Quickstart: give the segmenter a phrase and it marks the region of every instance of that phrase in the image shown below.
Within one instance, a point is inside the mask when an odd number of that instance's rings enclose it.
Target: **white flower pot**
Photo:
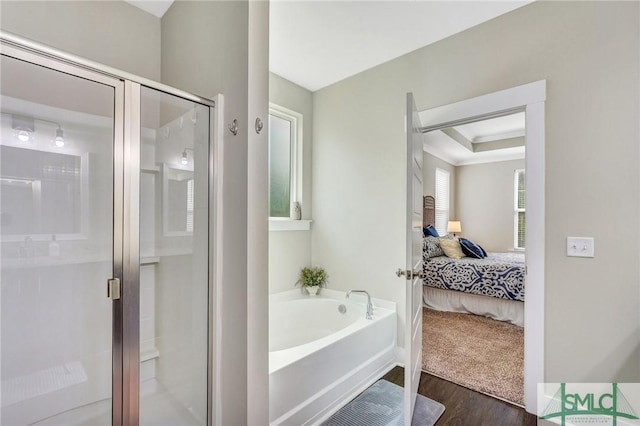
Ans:
[[[307,291],[310,296],[316,296],[318,292],[319,288],[319,286],[309,286],[305,287]]]

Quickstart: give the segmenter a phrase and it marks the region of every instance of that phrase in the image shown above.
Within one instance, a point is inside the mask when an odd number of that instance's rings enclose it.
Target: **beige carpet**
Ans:
[[[522,405],[524,380],[523,374],[524,356],[524,329],[511,324],[476,315],[444,312],[423,308],[423,370],[460,385]]]

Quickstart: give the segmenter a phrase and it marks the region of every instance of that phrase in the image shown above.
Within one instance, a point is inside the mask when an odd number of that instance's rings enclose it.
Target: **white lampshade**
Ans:
[[[448,224],[447,228],[447,232],[452,233],[460,233],[461,231],[461,222],[459,221],[449,221]]]

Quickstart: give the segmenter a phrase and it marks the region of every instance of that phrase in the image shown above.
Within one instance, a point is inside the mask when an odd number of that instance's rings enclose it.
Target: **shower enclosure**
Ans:
[[[213,142],[214,102],[30,43],[1,33],[0,138],[0,425],[204,425],[211,424],[213,303]]]

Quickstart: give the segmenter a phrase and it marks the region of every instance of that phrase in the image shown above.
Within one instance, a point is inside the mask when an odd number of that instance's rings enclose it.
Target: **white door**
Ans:
[[[405,276],[407,285],[406,289],[405,348],[405,382],[404,415],[406,426],[411,426],[413,414],[421,372],[422,354],[422,251],[423,190],[422,171],[423,156],[422,135],[420,131],[421,123],[412,93],[407,93],[407,203],[406,242],[406,267]]]

